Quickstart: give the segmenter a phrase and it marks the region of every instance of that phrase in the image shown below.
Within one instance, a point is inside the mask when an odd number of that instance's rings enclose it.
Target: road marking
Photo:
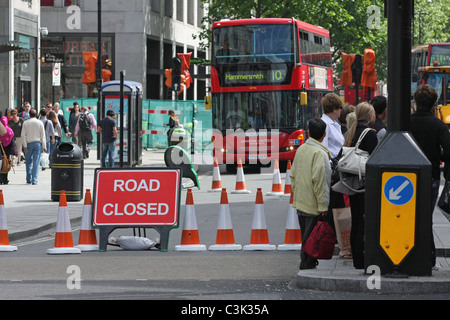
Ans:
[[[50,235],[52,236],[46,236],[42,238],[39,238],[32,240],[16,243],[13,245],[20,247],[21,247],[34,244],[50,241],[54,241],[54,235]],[[80,230],[80,227],[75,227],[77,228],[73,228],[72,231],[73,232]]]

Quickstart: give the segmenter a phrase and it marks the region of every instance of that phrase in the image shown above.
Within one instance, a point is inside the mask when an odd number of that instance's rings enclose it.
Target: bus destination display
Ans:
[[[236,71],[228,71],[224,72],[223,81],[223,86],[241,86],[264,85],[274,85],[285,84],[286,79],[287,75],[287,68],[281,69],[261,70],[256,70],[252,71],[248,70]]]

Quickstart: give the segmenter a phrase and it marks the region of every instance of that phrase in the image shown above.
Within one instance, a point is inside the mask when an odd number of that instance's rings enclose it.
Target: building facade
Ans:
[[[142,83],[145,99],[173,99],[173,94],[164,86],[164,70],[172,67],[172,58],[178,53],[192,52],[192,57],[208,58],[205,52],[200,52],[198,40],[194,40],[192,35],[200,31],[202,18],[204,13],[200,0],[110,0],[101,2],[102,22],[102,69],[110,70],[110,80],[119,80],[121,70],[126,70],[126,80]],[[48,35],[40,41],[42,56],[48,53],[64,57],[64,62],[61,66],[61,81],[59,86],[53,86],[53,63],[41,63],[41,104],[65,99],[95,97],[98,93],[95,84],[87,85],[82,83],[85,66],[83,52],[97,52],[98,32],[98,1],[89,0],[41,0],[41,26],[48,29]],[[179,98],[188,100],[203,99],[206,92],[206,79],[195,79],[190,89]],[[196,74],[198,66],[191,66],[191,74]]]
[[[40,27],[40,4],[38,0],[0,0],[0,14],[3,22],[0,26],[0,110],[4,113],[7,108],[20,107],[26,102],[30,102],[34,107],[38,106],[40,89],[39,85],[40,71],[39,59]]]

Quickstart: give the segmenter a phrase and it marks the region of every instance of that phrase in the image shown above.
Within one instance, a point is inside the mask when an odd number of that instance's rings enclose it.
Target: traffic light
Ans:
[[[166,79],[165,84],[168,88],[172,88],[172,69],[165,69],[165,77]]]
[[[173,91],[180,91],[181,85],[181,59],[177,57],[176,57],[174,58],[173,59],[172,78],[172,87]]]
[[[211,110],[211,96],[205,96],[205,110]]]
[[[96,82],[97,78],[96,73],[96,65],[98,56],[97,52],[83,52],[83,56],[85,64],[85,72],[82,79],[82,83],[87,85],[90,83]]]
[[[102,55],[102,69],[111,68],[112,64],[112,59],[107,55]]]
[[[362,64],[362,59],[361,55],[357,54],[355,55],[355,59],[352,65],[353,82],[354,82],[357,87],[361,84],[361,79],[363,67]]]
[[[191,76],[189,71],[191,58],[192,52],[188,53],[178,53],[177,56],[181,61],[181,68],[182,72],[181,79],[182,84],[185,86],[185,89],[189,89],[191,84],[193,83],[193,80]]]
[[[364,66],[362,74],[361,83],[362,87],[374,88],[375,84],[377,80],[377,75],[375,69],[375,54],[374,50],[370,47],[364,51]]]
[[[110,70],[106,69],[102,69],[102,81],[105,82],[109,82],[111,80],[112,72]]]
[[[355,59],[355,54],[347,54],[342,52],[341,55],[343,59],[343,70],[340,83],[345,86],[351,86],[352,84],[352,65]]]

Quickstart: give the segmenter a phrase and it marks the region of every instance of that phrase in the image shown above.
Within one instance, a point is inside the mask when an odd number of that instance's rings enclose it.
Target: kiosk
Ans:
[[[119,168],[122,159],[122,165],[128,167],[133,167],[142,164],[142,84],[130,81],[124,81],[123,93],[124,97],[123,104],[123,114],[121,111],[121,81],[110,81],[103,84],[101,88],[102,98],[102,109],[101,114],[102,118],[106,117],[107,110],[112,109],[116,114],[117,127],[118,131],[118,137],[115,158],[115,166]],[[121,159],[121,152],[124,157]],[[101,142],[98,147],[101,148]]]

